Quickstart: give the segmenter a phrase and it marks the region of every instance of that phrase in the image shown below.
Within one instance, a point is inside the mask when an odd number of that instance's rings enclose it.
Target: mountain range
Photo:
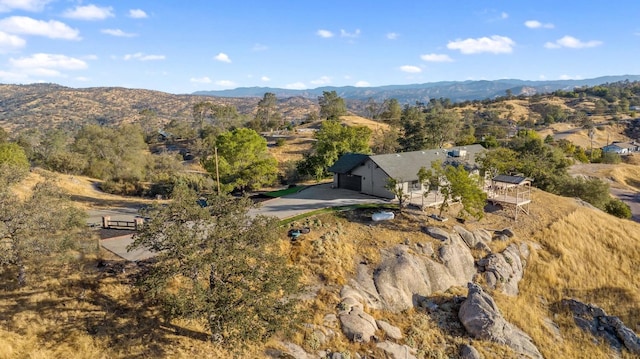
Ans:
[[[488,80],[448,81],[418,84],[393,85],[374,87],[356,87],[352,86],[336,87],[320,87],[313,89],[300,90],[264,87],[245,87],[233,89],[214,91],[199,91],[192,94],[220,97],[261,97],[267,92],[274,93],[278,98],[301,97],[315,99],[326,91],[335,91],[338,95],[346,100],[352,100],[361,101],[371,99],[378,101],[393,98],[404,104],[419,102],[427,102],[433,98],[448,98],[453,102],[489,99],[505,95],[506,91],[510,90],[513,95],[532,95],[540,93],[546,93],[562,89],[569,90],[577,87],[588,86],[624,81],[640,81],[640,75],[622,75],[618,76],[607,76],[589,79],[573,80],[533,81],[513,79]]]

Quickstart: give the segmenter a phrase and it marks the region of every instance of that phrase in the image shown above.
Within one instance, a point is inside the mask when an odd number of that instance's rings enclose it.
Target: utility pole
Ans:
[[[593,142],[594,132],[595,132],[593,127],[589,129],[590,147],[590,159],[592,162],[593,158]]]
[[[215,161],[216,173],[217,193],[219,197],[221,193],[220,185],[219,170],[218,154],[217,150],[217,146],[214,147]]]

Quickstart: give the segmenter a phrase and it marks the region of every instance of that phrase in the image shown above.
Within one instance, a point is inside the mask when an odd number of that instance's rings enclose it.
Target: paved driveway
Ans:
[[[258,208],[250,210],[249,214],[253,216],[259,214],[277,217],[281,219],[289,218],[303,213],[325,208],[358,204],[377,203],[388,203],[388,200],[366,195],[353,191],[342,189],[333,189],[330,184],[322,184],[311,186],[295,194],[263,201]],[[101,240],[100,244],[104,248],[127,260],[135,261],[152,257],[154,254],[146,250],[139,249],[128,253],[126,249],[132,241],[131,235],[125,235]],[[115,208],[107,210],[89,210],[89,224],[101,224],[102,216],[110,216],[112,220],[124,220],[131,221],[137,216],[138,212],[136,208]]]
[[[259,208],[250,211],[251,215],[259,214],[277,217],[281,219],[289,218],[304,213],[319,209],[357,204],[376,203],[388,203],[388,201],[380,198],[362,194],[350,190],[331,188],[331,183],[311,186],[297,193],[269,200],[262,202]]]

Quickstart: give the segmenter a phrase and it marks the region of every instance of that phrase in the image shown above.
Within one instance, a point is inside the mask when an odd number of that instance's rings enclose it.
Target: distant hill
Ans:
[[[388,98],[395,98],[402,103],[428,102],[431,98],[449,98],[454,102],[489,99],[505,95],[508,89],[514,95],[531,95],[550,92],[560,89],[570,90],[579,86],[592,86],[623,81],[640,81],[639,75],[601,77],[585,80],[539,81],[506,80],[486,81],[443,82],[409,85],[397,85],[365,88],[355,87],[322,87],[310,90],[293,90],[259,87],[219,91],[209,91],[178,95],[157,91],[116,87],[71,88],[53,84],[41,84],[19,85],[0,84],[0,126],[6,130],[13,131],[32,127],[46,128],[53,127],[73,129],[88,123],[114,125],[147,121],[159,126],[172,120],[189,121],[193,119],[192,109],[195,104],[206,101],[216,104],[234,106],[248,121],[255,115],[258,103],[267,91],[275,93],[278,99],[278,110],[287,121],[306,119],[309,114],[317,114],[319,109],[317,99],[325,91],[335,91],[344,99],[350,114],[367,116],[367,105],[370,98],[379,103]]]
[[[152,116],[155,123],[166,123],[172,120],[191,120],[193,105],[200,102],[207,101],[217,104],[235,106],[239,113],[250,116],[255,112],[259,98],[236,98],[193,95],[177,95],[156,91],[115,87],[71,88],[53,84],[7,85],[0,84],[0,126],[8,130],[13,130],[38,126],[42,128],[54,127],[75,128],[87,123],[112,124],[139,122],[145,117]],[[286,119],[302,119],[310,112],[318,112],[317,101],[301,97],[279,98],[278,109]]]
[[[304,90],[297,90],[263,87],[247,87],[228,90],[214,91],[198,91],[193,94],[221,97],[262,97],[265,92],[275,93],[278,98],[298,96],[305,98],[315,99],[325,91],[336,91],[338,95],[347,100],[357,100],[362,101],[370,98],[379,101],[390,98],[395,98],[402,103],[428,102],[431,98],[448,98],[454,102],[470,100],[481,100],[505,95],[505,90],[511,90],[513,95],[532,95],[538,93],[546,93],[561,89],[569,90],[580,86],[591,86],[628,80],[633,81],[640,81],[640,75],[623,75],[619,76],[609,76],[580,80],[530,81],[514,79],[469,81],[449,81],[418,84],[381,86],[377,87],[355,87],[351,86],[339,87],[322,87]]]

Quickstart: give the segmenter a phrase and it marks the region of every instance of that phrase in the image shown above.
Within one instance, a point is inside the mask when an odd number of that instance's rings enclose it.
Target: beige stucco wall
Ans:
[[[374,162],[369,159],[362,165],[354,169],[351,173],[355,175],[362,176],[362,185],[361,192],[364,193],[380,197],[393,199],[396,196],[385,188],[388,178],[387,174],[379,168],[377,166]]]

